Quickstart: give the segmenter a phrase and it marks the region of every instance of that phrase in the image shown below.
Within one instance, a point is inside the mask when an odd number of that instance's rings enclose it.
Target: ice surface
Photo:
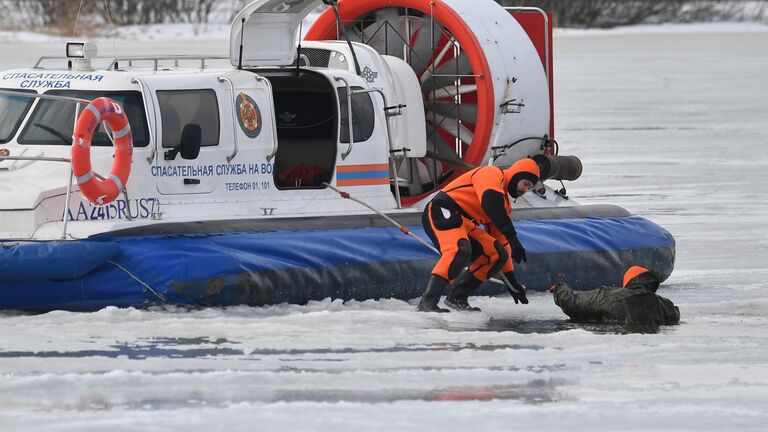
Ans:
[[[679,305],[684,323],[652,333],[627,333],[615,326],[581,327],[568,323],[547,294],[534,293],[528,306],[516,305],[507,297],[472,299],[484,312],[437,315],[414,313],[414,304],[392,300],[353,302],[324,301],[302,306],[281,305],[262,308],[140,310],[108,308],[94,313],[53,312],[39,316],[0,312],[0,431],[335,430],[493,431],[506,430],[670,430],[765,430],[768,423],[768,256],[766,170],[768,166],[768,32],[672,32],[643,30],[556,36],[556,125],[563,154],[577,154],[584,163],[584,177],[568,186],[569,193],[583,202],[619,204],[668,228],[678,240],[677,266],[660,293]],[[37,55],[59,53],[61,47],[34,43],[0,43],[0,69],[29,65]],[[226,52],[226,41],[153,42],[155,50]],[[119,48],[138,54],[140,45],[121,41]]]

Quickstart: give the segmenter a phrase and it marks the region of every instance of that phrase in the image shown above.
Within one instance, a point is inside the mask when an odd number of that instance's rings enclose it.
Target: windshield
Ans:
[[[33,102],[35,98],[0,93],[0,144],[9,142],[15,134],[29,108]],[[35,91],[11,89],[2,89],[28,93],[35,93]]]
[[[19,144],[48,145],[70,145],[73,131],[76,103],[58,100],[41,99],[36,106],[30,118],[27,122],[18,140]],[[141,94],[137,91],[117,91],[113,92],[93,91],[64,91],[58,90],[45,93],[51,95],[59,95],[90,100],[104,96],[111,98],[121,104],[128,118],[133,138],[134,147],[146,147],[149,143],[147,123]],[[94,146],[112,146],[111,141],[102,122],[94,134],[90,145]],[[81,110],[86,108],[83,102]]]

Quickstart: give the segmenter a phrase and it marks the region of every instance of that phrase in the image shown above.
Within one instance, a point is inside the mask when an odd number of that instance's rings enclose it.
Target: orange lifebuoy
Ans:
[[[100,97],[90,102],[79,116],[73,135],[73,139],[71,160],[73,172],[82,193],[89,201],[97,205],[103,205],[114,201],[125,186],[130,173],[133,149],[133,141],[129,123],[127,117],[122,108],[116,101],[106,97]],[[91,165],[90,154],[91,141],[94,133],[101,121],[106,122],[113,131],[114,147],[114,163],[109,177],[102,179],[94,173]]]

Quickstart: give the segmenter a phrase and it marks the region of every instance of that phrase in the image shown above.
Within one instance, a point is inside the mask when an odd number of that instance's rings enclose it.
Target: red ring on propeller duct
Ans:
[[[474,34],[458,13],[440,0],[339,0],[338,7],[342,21],[347,22],[356,20],[378,9],[393,7],[403,7],[417,10],[428,16],[432,16],[452,34],[466,53],[474,74],[479,76],[475,79],[477,86],[477,98],[478,114],[472,141],[464,154],[463,160],[471,164],[480,164],[485,156],[492,132],[495,109],[494,104],[494,90],[489,67],[481,46]],[[305,40],[328,40],[336,36],[336,20],[332,9],[327,9],[318,18],[305,36]],[[402,203],[407,206],[411,205],[433,193],[433,190],[414,196],[402,198]],[[453,175],[438,186],[441,187],[465,171],[457,168]]]

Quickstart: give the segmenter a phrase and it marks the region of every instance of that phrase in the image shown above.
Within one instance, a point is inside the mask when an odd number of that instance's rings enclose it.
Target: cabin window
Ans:
[[[186,125],[194,124],[199,126],[201,130],[201,146],[215,146],[219,144],[220,124],[218,101],[214,89],[197,89],[195,90],[169,90],[157,91],[162,125],[162,148],[172,148],[178,146],[181,142],[182,131]]]
[[[19,144],[44,145],[71,145],[71,138],[73,134],[76,103],[68,101],[41,99],[35,107],[18,140]],[[134,147],[146,147],[149,143],[148,129],[143,100],[140,93],[136,91],[66,91],[56,90],[44,93],[50,95],[58,95],[89,100],[101,97],[108,97],[120,103],[126,113],[131,129]],[[91,143],[92,146],[113,146],[103,122],[94,133]],[[86,108],[83,102],[81,110]]]
[[[343,53],[327,49],[313,48],[309,48],[303,47],[300,52],[300,56],[296,59],[301,62],[300,66],[305,67],[316,67],[336,69],[347,70],[350,68],[346,57]],[[294,68],[296,65],[296,60],[291,64]]]
[[[282,72],[262,73],[271,81],[274,95],[275,117],[278,140],[278,149],[275,157],[274,178],[278,189],[295,189],[322,188],[322,182],[330,182],[333,175],[337,150],[337,103],[333,87],[325,76],[309,71],[292,72]]]
[[[352,124],[354,142],[360,142],[367,141],[373,133],[375,125],[374,105],[369,93],[352,94],[352,115],[353,119]],[[346,87],[340,87],[338,91],[340,114],[340,130],[339,134],[341,143],[349,143],[349,135],[347,101],[347,92]],[[352,92],[364,89],[361,87],[351,86]]]
[[[34,101],[34,98],[17,95],[13,95],[0,93],[0,144],[9,142],[13,137],[21,124],[27,112]],[[18,92],[34,94],[36,91],[11,89],[3,89]]]

